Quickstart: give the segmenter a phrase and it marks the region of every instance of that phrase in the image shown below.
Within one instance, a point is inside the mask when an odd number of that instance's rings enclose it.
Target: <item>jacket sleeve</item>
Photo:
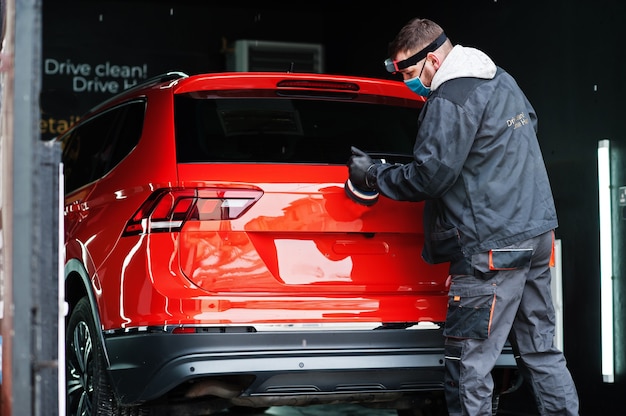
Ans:
[[[375,175],[377,187],[380,193],[392,199],[414,201],[437,198],[444,194],[458,179],[475,137],[478,124],[475,115],[462,106],[445,98],[434,96],[428,100],[420,115],[418,132],[413,151],[414,160],[410,163],[402,165],[378,165]]]

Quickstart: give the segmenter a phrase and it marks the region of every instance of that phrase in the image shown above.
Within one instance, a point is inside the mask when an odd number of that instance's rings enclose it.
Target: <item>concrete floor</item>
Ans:
[[[242,408],[245,412],[238,412],[234,409],[229,410],[219,413],[219,416],[397,416],[397,411],[392,409],[382,409],[370,408],[356,404],[324,404],[322,405],[300,406],[278,406],[267,409]],[[539,415],[534,404],[534,399],[526,385],[522,385],[517,391],[500,396],[499,408],[497,416],[537,416]]]
[[[372,409],[354,404],[338,404],[336,405],[316,405],[296,407],[290,406],[280,406],[272,407],[264,411],[254,412],[255,411],[242,413],[227,411],[218,414],[225,416],[255,416],[397,416],[396,410],[382,409]]]
[[[336,405],[317,405],[298,407],[284,406],[272,407],[264,411],[260,409],[257,413],[252,409],[243,413],[225,411],[219,414],[221,416],[313,416],[397,416],[396,410],[382,409],[372,409],[354,404],[338,404]],[[497,416],[536,416],[537,413],[521,410],[517,412],[502,409]]]
[[[285,416],[350,416],[397,416],[397,412],[395,410],[383,409],[371,409],[357,405],[313,405],[315,406],[297,407],[272,407],[260,415]]]

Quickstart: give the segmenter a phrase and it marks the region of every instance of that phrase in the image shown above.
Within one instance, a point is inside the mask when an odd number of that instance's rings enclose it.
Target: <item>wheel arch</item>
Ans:
[[[106,346],[96,298],[89,274],[86,269],[80,261],[76,259],[69,259],[65,265],[65,301],[67,302],[68,310],[66,320],[69,318],[77,303],[84,297],[88,297],[91,312],[96,328],[98,328],[97,335],[99,342],[102,347],[104,356],[108,367],[110,363]]]

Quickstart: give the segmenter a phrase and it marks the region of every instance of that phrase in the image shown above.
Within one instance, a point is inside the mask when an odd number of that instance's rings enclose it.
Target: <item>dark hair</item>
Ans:
[[[400,31],[389,45],[388,52],[390,57],[395,57],[398,52],[410,52],[414,53],[420,50],[436,39],[440,35],[443,33],[443,29],[436,23],[428,19],[414,18],[407,23]]]

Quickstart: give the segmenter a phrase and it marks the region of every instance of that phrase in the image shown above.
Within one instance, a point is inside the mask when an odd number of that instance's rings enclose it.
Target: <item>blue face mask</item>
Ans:
[[[430,94],[431,90],[427,87],[423,85],[422,81],[420,80],[419,76],[404,81],[407,87],[412,91],[418,95],[425,97],[426,97]]]

